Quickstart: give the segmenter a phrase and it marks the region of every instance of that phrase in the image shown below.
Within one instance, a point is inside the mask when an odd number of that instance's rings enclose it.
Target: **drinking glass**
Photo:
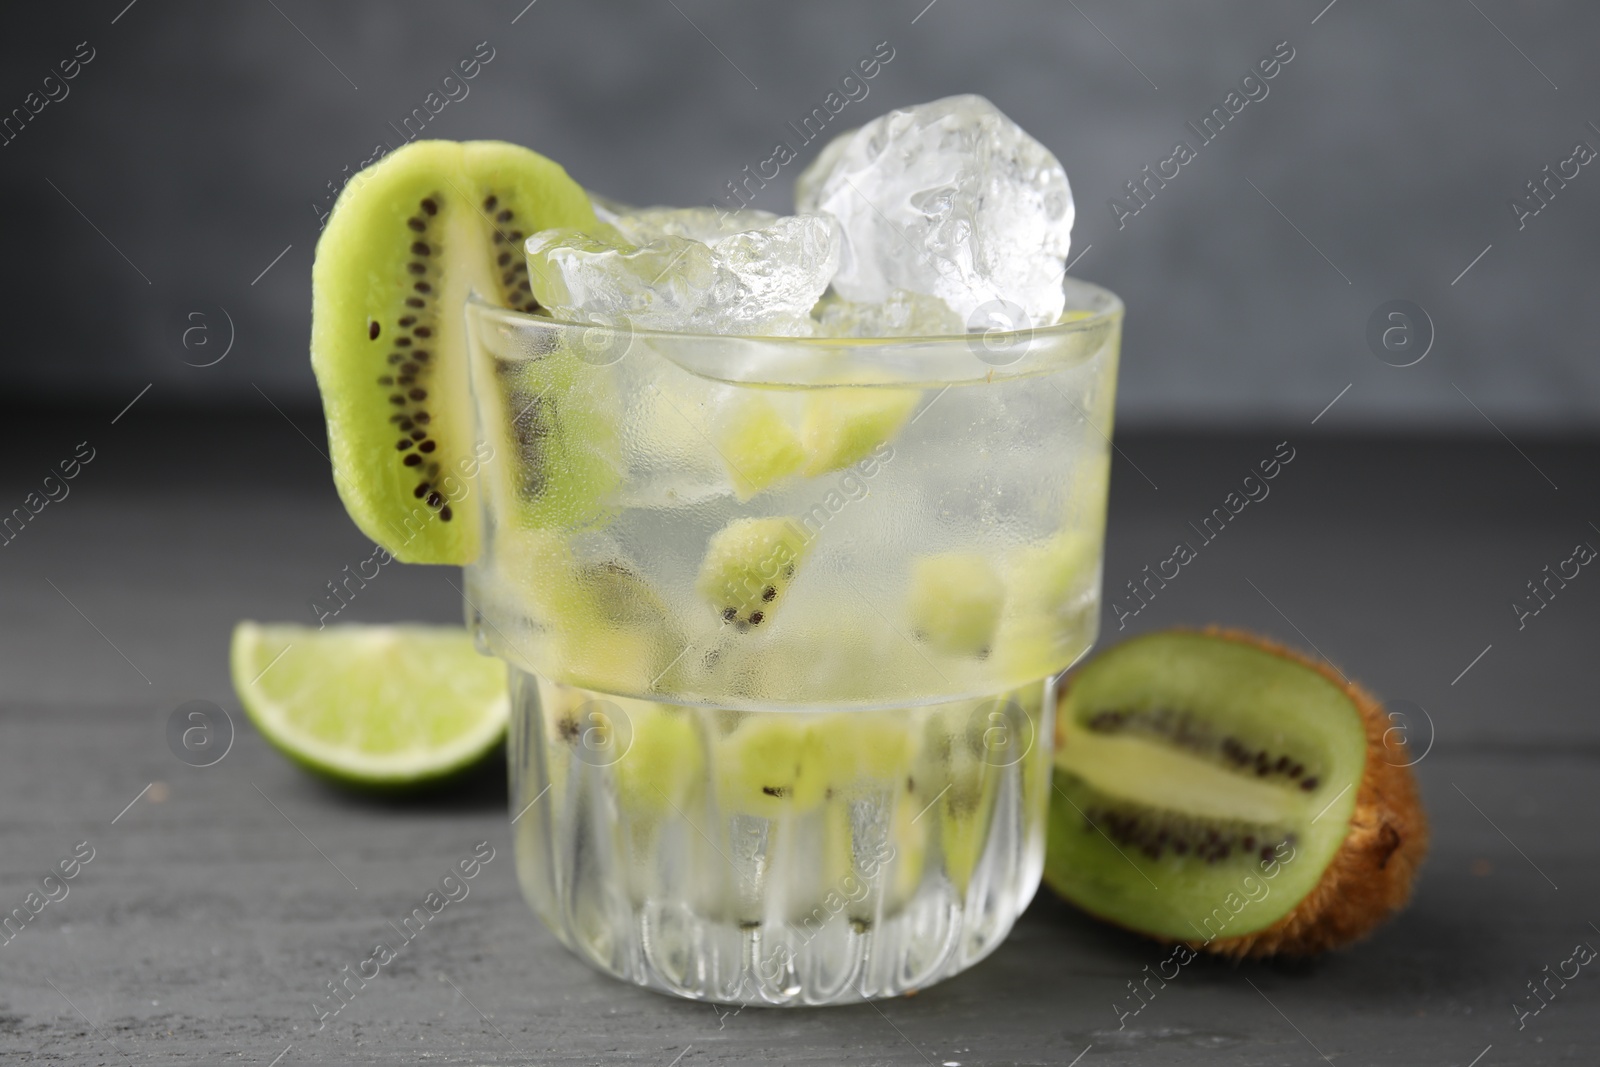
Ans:
[[[1066,279],[1067,311],[1051,325],[926,338],[844,339],[696,335],[568,324],[475,302],[468,307],[484,550],[467,571],[467,615],[481,648],[509,663],[511,808],[519,883],[534,911],[570,950],[604,972],[667,994],[726,1003],[821,1006],[903,994],[957,973],[994,951],[1035,892],[1042,868],[1057,679],[1095,640],[1121,303],[1105,289]]]

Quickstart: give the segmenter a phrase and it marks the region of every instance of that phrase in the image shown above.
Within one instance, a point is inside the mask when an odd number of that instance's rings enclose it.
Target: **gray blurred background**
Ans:
[[[0,115],[19,107],[0,150],[0,186],[8,211],[4,288],[19,336],[0,366],[0,390],[26,404],[120,406],[149,384],[150,406],[310,410],[316,399],[307,357],[310,264],[328,194],[378,146],[401,144],[400,124],[481,41],[494,55],[460,98],[429,119],[425,136],[518,140],[558,160],[583,184],[633,202],[704,203],[826,97],[855,62],[886,41],[894,57],[833,123],[840,130],[894,107],[960,92],[984,93],[1062,158],[1078,199],[1074,274],[1115,289],[1129,305],[1119,415],[1123,427],[1305,425],[1338,396],[1316,429],[1483,432],[1590,433],[1600,424],[1595,248],[1600,229],[1600,166],[1587,165],[1521,224],[1508,202],[1583,141],[1600,149],[1599,6],[1490,0],[1379,4],[1363,0],[1188,5],[952,0],[778,3],[713,0],[420,2],[101,0],[31,7],[0,40]],[[1374,309],[1396,298],[1424,307],[1436,336],[1421,363],[1376,355],[1366,333]],[[1255,64],[1285,40],[1294,57],[1209,145],[1186,127],[1219,106]],[[1198,156],[1120,228],[1109,201],[1183,139]],[[793,175],[816,154],[817,142],[766,191],[757,206],[787,210]],[[74,55],[91,57],[69,82],[44,80]]]

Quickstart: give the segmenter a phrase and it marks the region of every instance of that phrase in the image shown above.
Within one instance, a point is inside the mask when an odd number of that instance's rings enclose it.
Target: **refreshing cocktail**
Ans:
[[[476,304],[469,311],[479,418],[494,457],[479,474],[487,510],[484,551],[469,569],[467,594],[480,640],[515,671],[511,757],[519,875],[533,907],[576,953],[619,976],[688,997],[814,1004],[901,993],[955,972],[988,954],[1032,896],[1040,873],[1052,722],[1051,679],[1089,647],[1095,635],[1119,305],[1109,293],[1075,282],[1065,287],[1074,322],[1005,337],[849,342],[601,331]],[[791,475],[751,493],[786,435],[806,457]],[[530,504],[529,485],[565,484],[561,501]]]
[[[1060,162],[984,99],[967,95],[891,113],[835,140],[798,178],[794,216],[734,207],[632,209],[587,194],[549,160],[504,143],[417,143],[370,169],[334,211],[317,253],[313,355],[328,414],[336,481],[353,517],[398,560],[465,565],[468,618],[480,649],[510,664],[512,804],[519,878],[532,906],[567,946],[603,970],[649,987],[694,998],[773,1004],[835,1004],[910,991],[961,970],[994,949],[1033,894],[1041,874],[1056,679],[1095,639],[1121,303],[1107,291],[1064,277],[1074,205]]]

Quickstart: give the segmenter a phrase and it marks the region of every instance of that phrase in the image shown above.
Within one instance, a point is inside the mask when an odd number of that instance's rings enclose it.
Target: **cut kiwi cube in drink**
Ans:
[[[805,455],[804,474],[813,477],[851,466],[865,459],[897,435],[910,416],[922,394],[920,390],[891,386],[841,386],[811,390],[806,398],[800,436]]]
[[[498,410],[486,411],[483,430],[490,445],[484,464],[496,491],[502,494],[499,511],[507,521],[531,528],[573,529],[604,524],[606,506],[621,483],[624,463],[621,429],[622,413],[609,368],[592,366],[563,347],[535,358],[495,361],[494,368]]]
[[[614,701],[628,719],[629,745],[616,761],[616,779],[619,802],[636,819],[655,820],[686,810],[704,779],[705,755],[693,710],[643,701],[620,699]]]
[[[697,580],[698,591],[726,623],[742,633],[768,622],[783,600],[810,548],[810,537],[800,522],[786,516],[736,519],[711,537]]]
[[[907,607],[911,636],[940,652],[955,656],[986,658],[991,650],[1005,600],[1005,587],[995,569],[983,555],[973,552],[951,552],[920,556],[912,562]]]
[[[732,400],[715,435],[716,448],[724,463],[738,499],[747,500],[793,475],[805,464],[806,454],[798,436],[771,402],[759,394]]]
[[[673,612],[634,562],[610,553],[579,559],[563,531],[500,526],[493,531],[491,574],[509,595],[524,602],[535,624],[526,638],[515,638],[492,626],[483,635],[502,657],[521,663],[524,669],[576,686],[633,695],[654,693],[667,668],[682,654],[685,640]]]
[[[1100,531],[1070,529],[1059,532],[1047,539],[1020,547],[1013,555],[1009,586],[1012,603],[1046,612],[1056,611],[1091,590],[1099,570],[1102,540]]]
[[[1403,750],[1385,749],[1386,717],[1377,701],[1326,664],[1236,631],[1164,631],[1135,638],[1100,654],[1072,675],[1060,705],[1045,879],[1059,894],[1093,914],[1140,932],[1235,956],[1312,953],[1360,938],[1404,902],[1426,845],[1426,825]]]
[[[1101,559],[1101,531],[1065,529],[1042,541],[1028,543],[1012,551],[1005,562],[1006,608],[996,638],[996,668],[1007,678],[1043,677],[1064,670],[1083,645],[1099,582]]]
[[[893,792],[920,745],[919,717],[914,708],[842,712],[828,715],[818,721],[814,731],[818,750],[825,765],[831,789],[837,794],[874,795],[885,790]]]
[[[824,801],[829,787],[826,759],[819,746],[807,715],[784,713],[760,713],[743,716],[730,732],[715,741],[717,800],[724,815],[741,814],[772,818],[813,810]]]
[[[479,503],[467,501],[486,456],[477,441],[468,388],[468,350],[463,319],[469,292],[521,312],[536,310],[519,246],[526,236],[545,227],[595,225],[589,199],[558,165],[524,148],[498,142],[419,141],[400,148],[353,178],[339,198],[318,243],[314,262],[311,356],[326,414],[336,487],[357,526],[403,562],[465,564],[479,554]]]
[[[684,640],[671,612],[653,588],[628,565],[612,560],[575,564],[571,572],[571,584],[548,600],[559,662],[555,667],[562,680],[586,687],[639,694],[653,692],[662,674],[682,652]]]
[[[929,724],[934,736],[930,749],[936,761],[929,773],[939,786],[937,807],[939,838],[945,874],[963,897],[988,845],[1000,781],[1007,767],[987,745],[988,720],[982,713],[994,701],[987,700],[946,706]]]

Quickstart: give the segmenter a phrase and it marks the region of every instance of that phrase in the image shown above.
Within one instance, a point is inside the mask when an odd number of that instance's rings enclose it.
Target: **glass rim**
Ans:
[[[1086,310],[1090,313],[1070,320],[1059,319],[1048,325],[1011,330],[975,331],[948,334],[840,337],[715,333],[638,328],[630,324],[616,326],[570,321],[508,308],[487,299],[474,289],[468,294],[468,310],[523,326],[569,330],[612,329],[626,331],[629,336],[671,344],[689,342],[747,342],[795,348],[815,348],[835,351],[847,347],[869,347],[914,346],[918,347],[971,346],[975,337],[984,337],[1004,346],[1023,339],[1062,337],[1106,328],[1123,317],[1126,306],[1115,292],[1094,283],[1063,275],[1063,289],[1076,288],[1104,305],[1095,310],[1073,307],[1071,299],[1061,315]]]

